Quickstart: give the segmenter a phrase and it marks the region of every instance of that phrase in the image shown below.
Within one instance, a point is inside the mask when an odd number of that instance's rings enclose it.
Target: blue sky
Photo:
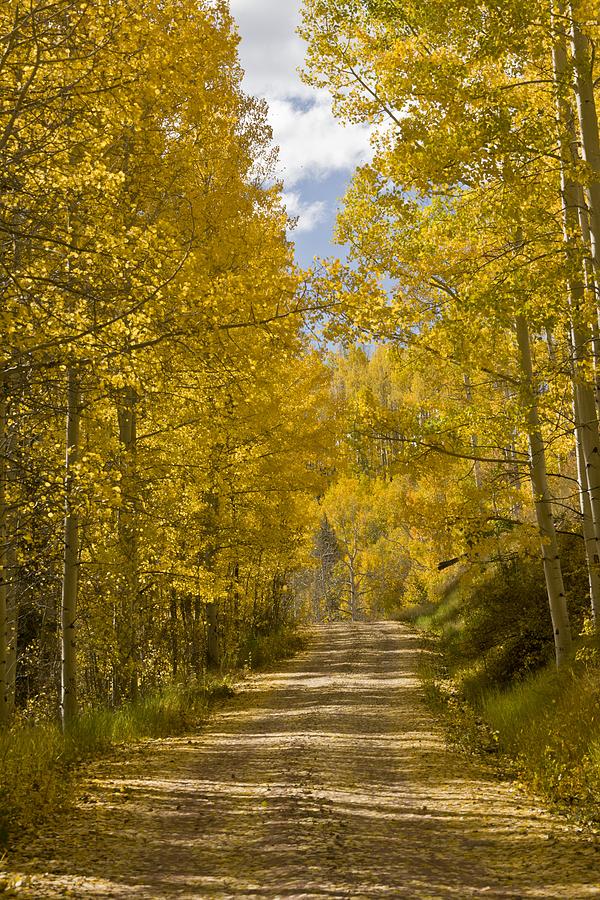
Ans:
[[[284,196],[289,214],[298,217],[298,228],[290,235],[296,244],[296,255],[300,266],[310,265],[314,256],[324,256],[342,252],[332,246],[331,241],[337,207],[355,167],[369,158],[369,134],[366,128],[355,125],[344,126],[332,117],[329,95],[316,91],[301,82],[297,70],[304,60],[304,44],[295,32],[300,20],[300,0],[230,0],[231,10],[238,23],[241,37],[240,52],[242,65],[246,72],[245,87],[248,92],[266,98],[275,142],[280,148],[280,174],[284,182]]]

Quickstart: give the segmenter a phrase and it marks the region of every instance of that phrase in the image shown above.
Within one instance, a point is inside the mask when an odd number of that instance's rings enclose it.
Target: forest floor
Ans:
[[[441,728],[425,704],[417,673],[419,639],[399,623],[341,624],[315,628],[308,649],[274,673],[251,676],[238,694],[194,735],[139,744],[85,768],[75,805],[11,853],[4,863],[6,892],[24,898],[289,898],[545,898],[600,898],[600,839],[555,816],[507,782],[495,778],[491,768],[448,747]]]

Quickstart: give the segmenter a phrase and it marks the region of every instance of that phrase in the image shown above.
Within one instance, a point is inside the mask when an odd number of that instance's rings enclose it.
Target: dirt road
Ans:
[[[78,898],[398,898],[575,898],[600,897],[600,844],[536,806],[474,762],[447,748],[438,727],[424,704],[416,675],[417,653],[415,638],[401,625],[386,623],[374,625],[340,625],[317,628],[310,648],[278,673],[251,678],[245,690],[195,736],[149,743],[131,753],[93,766],[77,807],[11,865],[25,876],[18,896],[38,899],[70,896]]]

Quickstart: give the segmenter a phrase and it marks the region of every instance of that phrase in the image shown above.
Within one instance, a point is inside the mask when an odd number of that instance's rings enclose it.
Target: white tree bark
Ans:
[[[585,476],[585,483],[580,486],[585,487],[588,494],[598,546],[595,556],[600,560],[600,442],[594,392],[589,386],[580,382],[576,373],[574,389],[577,401],[575,407],[577,414],[575,423],[581,446],[583,456]]]
[[[478,443],[478,434],[472,433],[470,437],[470,441],[474,459],[473,466],[473,474],[476,487],[479,491],[482,487],[481,462],[477,459],[479,450]],[[464,373],[463,379],[467,403],[471,407],[473,401],[471,380],[468,373]]]
[[[16,537],[19,532],[18,515],[10,509],[15,503],[15,497],[10,488],[14,488],[16,476],[15,467],[16,437],[14,425],[10,422],[8,426],[6,447],[7,465],[7,486],[9,490],[9,509],[6,524],[8,528],[5,556],[7,580],[6,588],[7,622],[6,640],[7,644],[7,666],[6,675],[8,715],[11,719],[14,712],[16,696],[17,649],[18,615],[19,590],[17,548]]]
[[[355,567],[357,552],[356,547],[353,547],[352,551],[348,556],[348,565],[349,580],[348,584],[349,588],[349,608],[351,620],[355,621],[358,608],[358,597],[357,576]]]
[[[600,134],[594,89],[594,78],[592,56],[589,39],[581,30],[574,13],[574,3],[569,4],[571,23],[571,42],[575,73],[575,87],[580,137],[583,158],[588,164],[591,170],[591,176],[585,186],[586,197],[589,211],[589,225],[592,255],[597,283],[600,275]]]
[[[61,704],[63,728],[67,729],[75,720],[78,714],[76,645],[79,553],[79,521],[74,502],[74,489],[79,448],[80,416],[80,390],[78,374],[72,366],[68,373],[66,435],[64,545],[61,617]]]
[[[553,629],[556,663],[561,668],[568,660],[572,645],[571,632],[558,545],[546,468],[545,447],[542,435],[533,372],[528,324],[524,316],[517,316],[516,331],[522,379],[523,395],[526,414],[530,453],[530,474],[535,506],[536,517],[541,540],[541,550],[549,605]]]
[[[213,488],[205,497],[207,518],[206,525],[206,545],[204,553],[204,561],[205,567],[211,574],[215,571],[217,556],[217,534],[220,500],[217,490]],[[213,597],[205,603],[206,621],[206,662],[208,667],[215,669],[221,666],[221,650],[219,638],[219,606],[217,599]],[[255,586],[253,618],[252,616],[253,628],[256,624],[257,606],[257,595]],[[258,565],[259,571],[261,566],[261,559],[259,556]]]
[[[557,125],[561,162],[561,185],[563,216],[563,230],[565,253],[571,272],[568,278],[568,289],[571,317],[571,341],[576,443],[581,505],[583,514],[591,596],[592,613],[595,621],[598,606],[597,583],[600,564],[600,442],[592,362],[594,342],[592,330],[586,318],[586,294],[583,269],[579,271],[579,251],[587,226],[583,208],[583,192],[570,175],[571,167],[578,162],[578,153],[574,117],[566,92],[568,65],[563,19],[559,16],[554,21],[556,31],[553,46],[553,63],[556,93]]]
[[[6,558],[8,575],[7,596],[7,669],[6,674],[8,715],[11,719],[14,713],[16,697],[17,651],[18,623],[18,607],[19,601],[18,590],[16,545],[13,539],[9,539]]]
[[[118,670],[114,676],[113,695],[118,702],[124,697],[135,698],[138,693],[140,673],[139,645],[141,638],[139,631],[139,604],[140,584],[139,571],[137,477],[137,396],[134,388],[128,388],[118,411],[119,434],[121,449],[120,461],[122,502],[119,514],[119,539],[123,568],[124,594],[117,623],[118,632],[116,636],[119,648]]]
[[[580,428],[576,428],[576,447],[580,505],[586,554],[590,590],[591,612],[595,624],[598,620],[598,612],[600,608],[600,559],[598,555],[598,543],[591,508],[584,455]],[[581,417],[578,409],[577,396],[575,391],[574,396],[574,416],[577,423]]]
[[[4,379],[0,380],[0,726],[5,726],[9,724],[10,717],[9,698],[9,627],[8,602],[8,562],[7,555],[9,537],[8,530],[7,489],[7,447],[8,443],[7,406]]]
[[[17,648],[17,595],[16,582],[17,562],[14,536],[16,532],[14,518],[9,509],[14,500],[10,495],[10,487],[13,474],[14,432],[9,422],[9,413],[7,383],[4,377],[0,376],[0,726],[9,724],[14,712],[15,700]]]
[[[207,664],[209,668],[218,668],[220,665],[220,654],[218,634],[218,610],[216,601],[214,600],[206,604],[207,638],[206,654],[207,658]]]

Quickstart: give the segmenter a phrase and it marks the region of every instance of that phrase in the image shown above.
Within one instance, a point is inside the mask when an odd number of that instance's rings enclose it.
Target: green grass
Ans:
[[[480,710],[468,700],[458,684],[451,675],[436,642],[429,638],[424,644],[419,667],[419,674],[424,690],[425,698],[430,707],[442,718],[451,742],[467,753],[494,755],[498,753],[498,734],[483,717]]]
[[[424,650],[420,672],[428,702],[444,717],[451,739],[468,752],[493,754],[507,775],[513,775],[547,799],[589,823],[600,825],[600,654],[596,639],[582,639],[572,665],[559,674],[552,661],[530,670],[528,655],[530,642],[511,642],[501,634],[496,644],[488,640],[488,632],[477,631],[477,599],[453,589],[440,603],[413,610],[407,617],[424,635]],[[484,603],[489,595],[484,588],[479,600]]]
[[[482,697],[481,706],[482,717],[498,735],[500,748],[515,760],[524,779],[537,790],[566,808],[574,809],[587,821],[600,825],[600,665],[577,666],[559,675],[552,665],[527,679],[502,691],[490,690]]]
[[[460,629],[462,613],[462,598],[459,588],[455,586],[447,591],[439,603],[425,602],[415,606],[405,607],[402,611],[402,619],[415,625],[422,631],[434,633],[440,637],[451,637]]]
[[[253,669],[262,669],[269,666],[278,661],[290,658],[305,648],[307,643],[306,636],[294,628],[284,627],[265,635],[250,635],[239,650],[238,665]]]

